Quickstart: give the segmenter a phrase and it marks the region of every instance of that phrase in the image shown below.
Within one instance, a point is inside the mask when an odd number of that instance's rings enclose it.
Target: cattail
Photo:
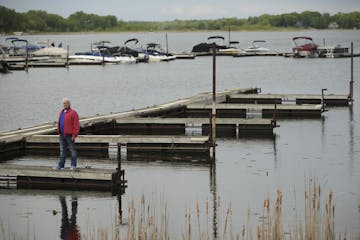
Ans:
[[[245,225],[242,225],[242,232],[241,230],[242,239],[244,239],[245,235]]]
[[[269,199],[265,199],[264,202],[264,207],[268,212],[269,210],[269,204],[270,200]]]

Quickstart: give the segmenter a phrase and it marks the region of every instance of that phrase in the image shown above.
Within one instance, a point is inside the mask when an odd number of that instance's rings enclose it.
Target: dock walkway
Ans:
[[[50,167],[42,166],[36,166],[8,164],[1,164],[0,173],[0,181],[8,179],[15,178],[17,188],[24,188],[57,189],[62,188],[75,190],[91,189],[101,191],[116,191],[122,188],[126,187],[126,181],[124,178],[124,169],[120,173],[115,169],[106,169],[84,168],[79,171],[63,170],[54,170]]]
[[[260,112],[263,118],[273,118],[274,116],[277,118],[309,118],[320,117],[322,113],[322,105],[308,105],[280,104],[276,106],[269,104],[250,104],[222,103],[216,105],[217,111],[217,116],[224,118],[234,116],[242,118],[246,118],[247,114],[251,112]],[[192,104],[187,106],[187,114],[195,116],[204,116],[208,115],[212,108],[211,104]]]
[[[322,104],[322,95],[312,94],[234,94],[227,96],[226,103],[246,103],[251,104],[249,103],[256,104],[254,103],[263,104],[275,104],[273,103],[281,104],[284,102],[294,102],[297,104]],[[346,95],[324,94],[324,103],[328,106],[345,106],[349,105],[350,101],[350,96]]]
[[[115,128],[118,132],[125,133],[133,133],[140,132],[152,134],[153,133],[162,133],[185,134],[186,129],[192,129],[201,128],[202,132],[202,135],[209,135],[210,127],[210,118],[171,118],[149,117],[144,117],[138,118],[125,118],[117,119]],[[219,137],[234,137],[238,136],[242,137],[247,136],[273,136],[273,128],[277,127],[276,122],[272,119],[260,119],[232,118],[216,118],[216,135]]]

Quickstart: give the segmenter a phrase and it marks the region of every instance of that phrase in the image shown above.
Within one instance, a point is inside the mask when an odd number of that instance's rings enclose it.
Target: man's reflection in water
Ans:
[[[60,201],[62,209],[62,214],[61,235],[61,239],[65,240],[80,239],[80,235],[76,224],[77,206],[77,198],[76,196],[72,196],[71,203],[71,216],[70,220],[68,217],[68,213],[66,201],[65,196],[59,196]]]

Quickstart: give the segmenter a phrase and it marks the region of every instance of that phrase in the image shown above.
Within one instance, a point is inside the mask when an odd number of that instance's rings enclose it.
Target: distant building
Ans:
[[[331,22],[330,24],[329,22],[328,28],[331,29],[335,29],[339,28],[339,25],[335,22]]]

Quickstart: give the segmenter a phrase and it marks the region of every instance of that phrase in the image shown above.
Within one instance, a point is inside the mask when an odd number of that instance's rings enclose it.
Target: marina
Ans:
[[[181,224],[186,208],[193,209],[199,202],[201,228],[205,228],[207,219],[212,222],[213,213],[218,226],[209,226],[209,231],[222,232],[227,209],[231,202],[233,232],[240,233],[248,215],[255,224],[262,220],[264,199],[270,199],[271,206],[277,189],[283,193],[283,221],[291,224],[293,218],[286,208],[295,209],[304,215],[303,202],[305,176],[319,179],[324,196],[331,190],[336,198],[335,221],[334,225],[337,232],[343,232],[344,226],[358,230],[358,182],[359,132],[356,123],[358,119],[358,58],[354,58],[354,97],[349,100],[350,59],[292,59],[281,57],[217,57],[218,91],[216,101],[220,115],[216,115],[216,169],[212,163],[212,148],[210,138],[211,74],[211,57],[197,57],[193,60],[175,61],[151,64],[107,64],[98,67],[72,66],[68,68],[29,68],[29,72],[16,71],[2,75],[0,93],[2,105],[0,140],[1,164],[4,168],[3,177],[13,188],[0,190],[1,221],[5,224],[5,234],[11,234],[15,227],[24,236],[48,233],[47,239],[57,239],[60,231],[61,216],[53,214],[53,210],[61,212],[59,195],[66,195],[67,200],[77,195],[79,204],[77,218],[80,233],[85,234],[89,226],[103,226],[110,230],[118,216],[118,197],[111,194],[111,174],[117,171],[118,153],[121,152],[121,170],[124,170],[125,192],[121,194],[123,211],[133,205],[138,211],[142,197],[158,204],[156,209],[167,206],[171,236],[181,236],[184,230]],[[64,96],[69,97],[80,116],[81,133],[76,142],[79,171],[69,171],[70,161],[68,157],[64,172],[51,169],[58,160],[59,149],[55,121]],[[265,39],[272,48],[284,53],[289,49],[288,38],[294,33],[234,33],[234,39],[240,39],[239,49],[245,47],[255,39]],[[169,33],[170,47],[178,52],[207,37],[208,33]],[[299,113],[297,117],[283,117],[273,114],[284,104],[288,109],[300,107],[320,108],[314,117],[303,116]],[[357,33],[347,32],[350,37],[343,40],[343,32],[324,31],[328,44],[353,42],[358,50]],[[17,190],[17,175],[22,181],[23,176],[12,168],[22,170],[25,175],[34,175],[30,181],[39,181],[42,173],[54,190],[49,190],[24,182]],[[108,174],[100,189],[90,186],[77,186],[82,173],[88,173],[86,183],[98,176]],[[202,139],[206,146],[196,141],[196,146],[205,151],[183,150],[186,146],[170,145],[180,139],[185,143],[195,139]],[[85,35],[88,42],[98,39],[127,39],[129,34]],[[118,230],[126,233],[129,214],[125,211],[121,214],[123,221]],[[138,33],[136,37],[150,39],[146,42],[162,42],[152,38],[156,33]],[[75,51],[88,49],[87,42],[82,41],[71,45]],[[208,109],[197,117],[189,112],[193,106]],[[328,88],[324,93],[325,112],[323,111],[321,89]],[[266,109],[264,105],[268,105],[269,117],[264,117],[261,109]],[[306,103],[296,102],[299,97],[313,100]],[[236,108],[245,107],[246,116],[235,116],[243,113]],[[61,181],[73,185],[66,188],[57,183]],[[209,204],[209,219],[205,213],[205,205]],[[236,107],[234,115],[226,109]],[[159,141],[156,145],[147,146],[153,140]],[[327,98],[341,103],[333,105]],[[6,229],[8,221],[14,228]],[[196,218],[192,217],[195,224],[194,239],[196,231]],[[31,35],[29,39],[41,38]],[[314,32],[305,33],[314,37]],[[53,39],[52,35],[43,38]],[[170,38],[176,36],[177,42]],[[191,214],[196,217],[195,210]]]
[[[273,50],[263,46],[267,42],[264,40],[252,40],[252,46],[242,49],[236,48],[240,41],[231,41],[229,32],[228,43],[226,44],[224,36],[218,35],[207,37],[207,42],[203,42],[195,45],[190,52],[183,49],[176,51],[169,52],[168,45],[168,40],[166,40],[166,50],[165,51],[159,43],[146,43],[146,47],[140,47],[138,38],[133,38],[126,40],[122,46],[111,46],[111,41],[103,40],[99,42],[91,43],[91,51],[70,53],[68,45],[66,50],[60,47],[50,46],[49,40],[39,45],[30,44],[28,40],[15,37],[9,37],[5,38],[5,42],[12,42],[12,46],[1,45],[1,61],[7,65],[8,70],[26,70],[29,68],[67,67],[71,65],[90,65],[121,64],[167,62],[179,59],[193,60],[197,57],[212,55],[212,50],[214,47],[216,56],[228,56],[237,58],[246,57],[264,57],[269,56],[273,57],[278,56],[297,58],[348,58],[359,57],[360,53],[355,52],[351,42],[349,47],[343,47],[339,45],[329,47],[325,46],[321,47],[315,43],[311,37],[303,36],[293,37],[294,45],[292,52]],[[25,42],[26,46],[17,46],[15,42]]]

